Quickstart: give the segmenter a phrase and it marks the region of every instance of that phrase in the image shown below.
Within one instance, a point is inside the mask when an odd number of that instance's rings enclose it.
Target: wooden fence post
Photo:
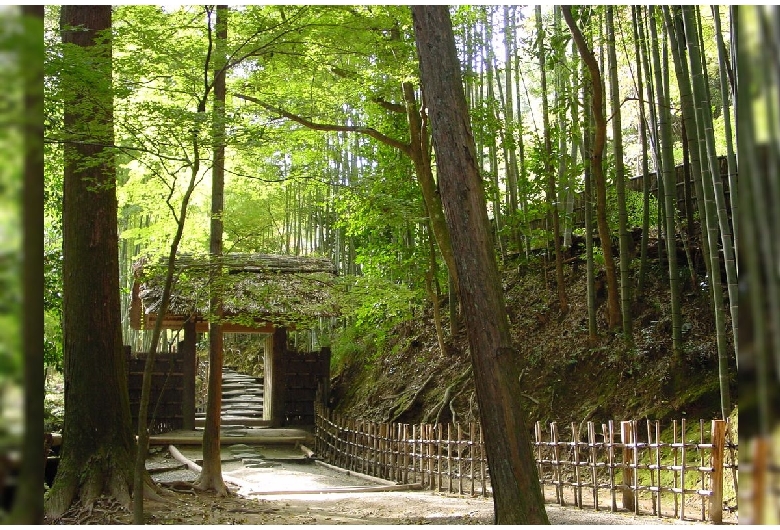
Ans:
[[[594,509],[599,512],[599,488],[597,468],[597,455],[595,426],[594,422],[590,421],[587,423],[588,433],[588,438],[590,453],[590,463],[589,461],[591,475],[590,480],[591,480]]]
[[[726,421],[722,420],[713,420],[711,430],[711,441],[712,445],[711,460],[711,466],[713,469],[710,480],[712,493],[710,497],[709,512],[710,521],[716,524],[722,523],[723,500],[723,467],[725,443],[726,425]]]
[[[554,469],[554,478],[557,501],[559,505],[564,506],[565,502],[563,491],[560,458],[560,451],[557,427],[556,422],[550,423],[551,441],[553,447]]]
[[[633,460],[630,446],[633,442],[633,435],[631,421],[621,421],[621,441],[623,445],[622,457],[623,471],[623,499],[622,503],[624,509],[634,511],[635,507],[635,495],[633,489],[633,481],[634,471],[631,466]]]

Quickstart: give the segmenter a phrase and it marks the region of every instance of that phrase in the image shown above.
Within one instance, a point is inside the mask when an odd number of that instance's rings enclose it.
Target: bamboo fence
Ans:
[[[623,511],[669,518],[721,522],[724,511],[724,485],[737,491],[737,446],[730,441],[727,422],[720,420],[692,422],[684,420],[674,421],[662,439],[661,423],[655,420],[572,424],[563,429],[556,423],[535,423],[532,440],[540,484],[548,502],[598,510]],[[315,451],[320,458],[338,467],[405,484],[417,483],[426,489],[447,493],[476,496],[492,496],[484,438],[480,424],[422,424],[378,423],[343,417],[319,405],[316,412]]]

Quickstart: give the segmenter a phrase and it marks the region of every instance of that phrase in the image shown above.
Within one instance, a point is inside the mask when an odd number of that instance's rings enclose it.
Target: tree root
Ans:
[[[450,408],[454,422],[455,418],[455,412],[451,402],[462,393],[462,389],[455,394],[455,391],[467,378],[471,374],[472,367],[470,364],[465,371],[459,376],[446,388],[441,401],[431,409],[426,414],[422,421],[424,423],[430,423],[432,419],[434,424],[441,421],[444,409]]]
[[[392,423],[396,422],[403,414],[410,410],[420,395],[424,390],[433,378],[433,373],[425,381],[417,390],[409,400],[408,400],[403,408],[397,412],[394,411],[399,407],[393,407],[388,414],[392,417],[388,420],[391,424]]]

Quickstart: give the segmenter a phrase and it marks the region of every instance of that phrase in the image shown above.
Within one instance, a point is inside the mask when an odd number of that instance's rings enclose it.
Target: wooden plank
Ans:
[[[726,421],[722,420],[713,420],[711,428],[711,466],[713,469],[710,480],[712,493],[710,497],[709,510],[709,518],[712,523],[717,524],[722,524],[723,498],[723,469],[726,435]]]

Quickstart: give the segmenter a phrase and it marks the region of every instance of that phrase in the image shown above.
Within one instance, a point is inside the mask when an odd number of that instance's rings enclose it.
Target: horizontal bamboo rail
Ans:
[[[691,421],[672,421],[671,440],[662,441],[660,422],[647,420],[618,422],[571,424],[564,429],[554,422],[546,426],[535,422],[532,442],[541,487],[552,489],[554,502],[560,505],[570,504],[582,508],[631,511],[639,514],[720,522],[723,516],[724,482],[737,490],[737,445],[730,442],[726,421],[714,420],[708,425],[702,419],[691,428]],[[377,423],[343,417],[319,405],[316,410],[315,429],[315,454],[335,466],[404,484],[420,484],[424,489],[464,495],[492,495],[483,434],[480,424],[423,424]]]

